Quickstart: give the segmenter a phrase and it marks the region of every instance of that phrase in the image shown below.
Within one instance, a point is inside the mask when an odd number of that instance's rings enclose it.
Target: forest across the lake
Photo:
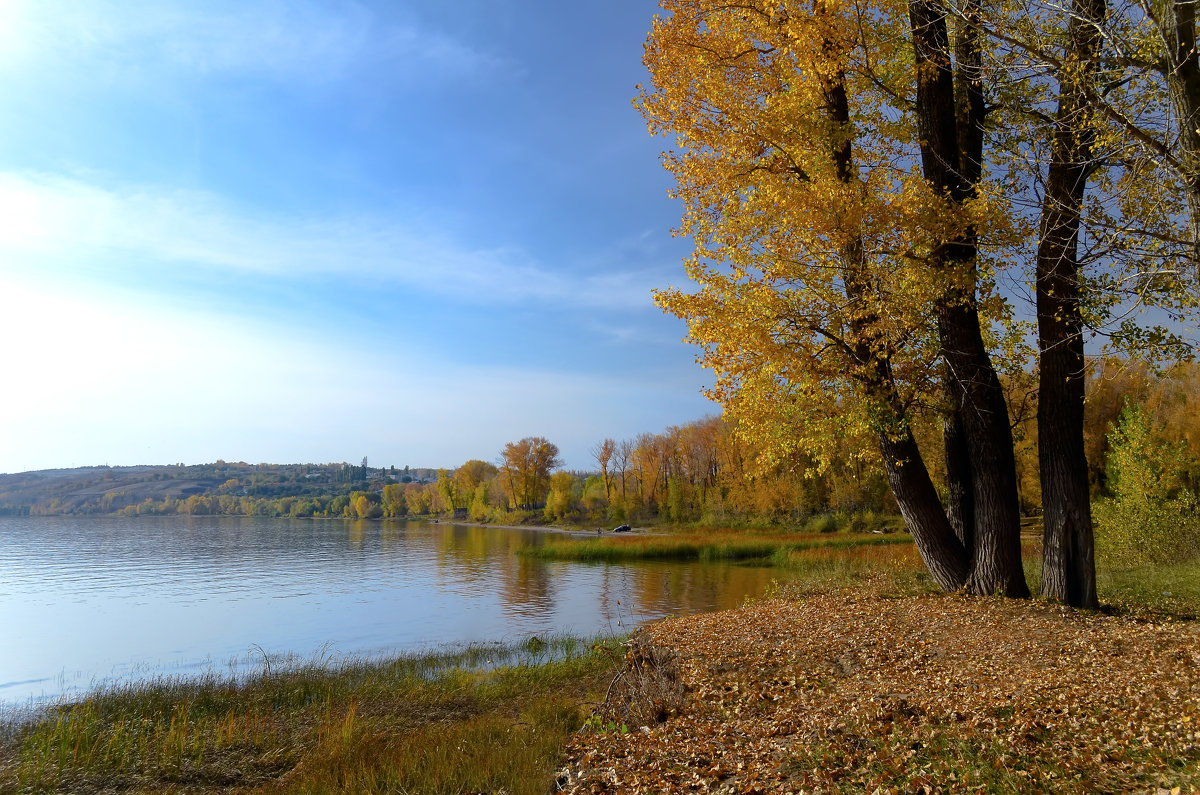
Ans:
[[[335,463],[309,464],[253,464],[221,461],[198,465],[91,467],[0,475],[0,516],[111,513],[127,515],[226,515],[352,518],[449,518],[499,524],[551,524],[590,528],[623,524],[831,531],[840,527],[863,531],[897,529],[901,523],[875,443],[849,435],[836,440],[836,455],[818,458],[799,450],[786,457],[768,453],[730,419],[710,417],[627,439],[603,438],[594,445],[592,469],[562,469],[557,445],[542,437],[528,437],[508,444],[489,459],[473,459],[451,468]],[[1089,484],[1096,506],[1101,547],[1107,538],[1135,557],[1146,552],[1142,541],[1113,534],[1133,521],[1152,534],[1162,523],[1137,518],[1138,511],[1173,517],[1170,532],[1198,524],[1191,506],[1200,483],[1200,365],[1185,362],[1160,373],[1125,359],[1090,360],[1084,430]],[[1012,423],[1021,511],[1036,520],[1041,504],[1036,414],[1037,382],[1031,374],[1016,370],[1002,379]],[[938,450],[941,425],[931,419],[913,428],[927,449]],[[944,481],[945,462],[932,454],[926,461],[936,482]],[[1190,545],[1200,532],[1184,532],[1172,545]]]

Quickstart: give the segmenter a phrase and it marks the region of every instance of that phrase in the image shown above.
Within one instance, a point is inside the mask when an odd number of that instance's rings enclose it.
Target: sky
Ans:
[[[0,390],[0,472],[83,466],[234,461],[288,463],[370,460],[372,465],[453,467],[471,458],[496,459],[505,442],[540,435],[559,445],[567,468],[594,467],[589,449],[604,437],[627,438],[718,412],[700,393],[708,378],[683,338],[685,326],[653,305],[651,289],[686,284],[681,263],[689,243],[670,234],[681,214],[658,156],[670,143],[650,136],[631,101],[644,77],[641,49],[657,6],[651,1],[460,0],[0,0],[0,277],[3,386]]]

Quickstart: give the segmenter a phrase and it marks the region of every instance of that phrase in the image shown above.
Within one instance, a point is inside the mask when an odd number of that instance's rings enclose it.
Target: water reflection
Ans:
[[[0,645],[0,701],[14,702],[71,691],[105,678],[188,672],[207,665],[219,668],[255,644],[272,653],[310,654],[328,645],[345,654],[373,654],[460,642],[519,639],[530,634],[624,632],[645,620],[672,614],[735,607],[748,595],[759,595],[775,572],[769,569],[728,565],[655,563],[611,565],[545,561],[517,554],[520,546],[544,542],[543,532],[425,523],[197,517],[29,517],[0,519],[0,623],[6,641]]]

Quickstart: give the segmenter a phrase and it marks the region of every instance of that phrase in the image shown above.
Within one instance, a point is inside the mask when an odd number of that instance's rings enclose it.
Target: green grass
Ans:
[[[601,697],[619,658],[616,641],[590,642],[559,638],[507,648],[482,646],[451,654],[407,656],[384,662],[353,661],[333,669],[316,665],[293,665],[240,682],[214,677],[170,679],[98,690],[79,702],[55,708],[37,722],[8,728],[0,738],[0,792],[227,788],[298,792],[449,792],[494,791],[544,793],[549,789],[566,737],[586,721],[593,701]]]
[[[1118,567],[1101,561],[1097,563],[1097,592],[1103,608],[1109,612],[1143,613],[1192,620],[1200,618],[1200,560],[1169,564],[1149,565],[1133,567]],[[1025,536],[1022,546],[1024,568],[1028,584],[1034,594],[1039,593],[1041,582],[1041,540]]]
[[[1097,576],[1097,586],[1102,600],[1127,609],[1137,609],[1189,619],[1200,617],[1200,560],[1186,563],[1119,569],[1099,569]]]

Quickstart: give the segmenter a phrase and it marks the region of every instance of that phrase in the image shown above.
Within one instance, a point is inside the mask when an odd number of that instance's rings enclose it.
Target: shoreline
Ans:
[[[396,522],[410,522],[434,525],[451,525],[471,527],[534,531],[576,536],[598,537],[640,535],[665,535],[647,527],[634,527],[628,532],[618,534],[607,528],[600,534],[582,527],[578,529],[542,524],[502,524],[438,517],[395,517],[355,518],[340,516],[260,516],[249,514],[191,514],[181,513],[130,515],[115,512],[90,514],[30,514],[10,518],[38,519],[45,518],[119,518],[136,520],[145,518],[154,519],[242,519],[314,521],[367,522],[381,523]],[[11,517],[0,514],[0,519]]]
[[[465,521],[432,519],[412,519],[391,517],[372,521],[411,521],[422,522],[426,524],[447,524],[472,527],[520,530],[529,530],[575,536],[597,538],[610,536],[655,535],[665,535],[661,533],[652,531],[648,528],[634,527],[628,532],[616,533],[610,529],[606,529],[599,533],[582,528],[576,530],[550,525],[521,525],[499,524]]]

